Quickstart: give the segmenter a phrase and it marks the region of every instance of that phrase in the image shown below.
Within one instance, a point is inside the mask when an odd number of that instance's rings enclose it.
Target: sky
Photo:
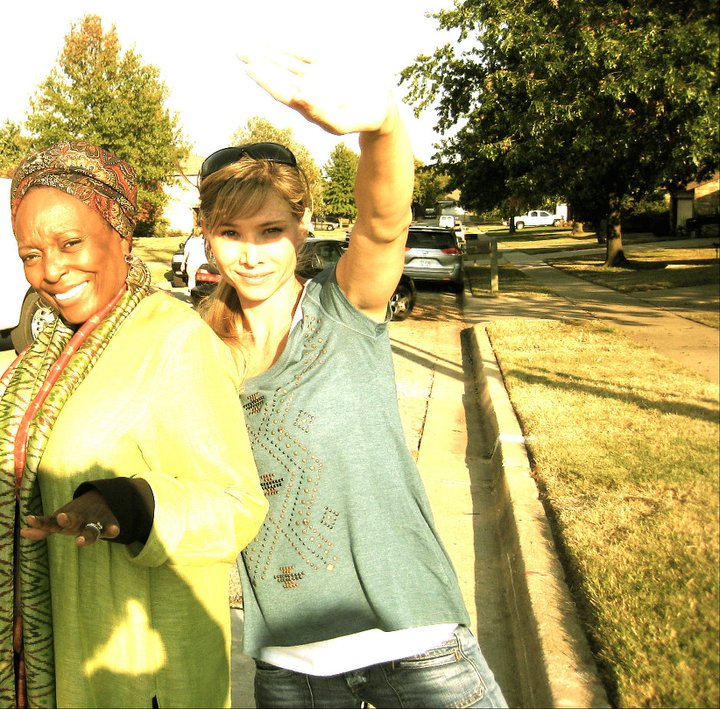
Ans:
[[[101,16],[105,32],[114,24],[124,51],[133,48],[146,64],[156,65],[170,93],[166,106],[176,114],[195,154],[204,156],[228,144],[233,133],[255,115],[265,117],[278,128],[291,128],[296,141],[306,146],[318,164],[323,165],[339,140],[357,151],[357,136],[336,137],[328,135],[270,97],[246,76],[236,54],[264,41],[279,46],[319,48],[340,63],[347,52],[378,62],[395,77],[421,53],[429,53],[452,38],[447,32],[437,30],[437,22],[424,14],[452,7],[452,0],[234,0],[204,0],[197,2],[150,0],[28,0],[2,3],[0,23],[4,30],[0,50],[0,121],[24,122],[31,96],[55,65],[64,44],[65,34],[88,13]],[[439,136],[434,132],[435,115],[431,109],[416,118],[409,106],[402,109],[416,158],[430,163]]]

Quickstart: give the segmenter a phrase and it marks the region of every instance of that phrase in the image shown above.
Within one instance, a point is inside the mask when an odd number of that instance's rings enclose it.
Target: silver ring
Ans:
[[[98,521],[99,522],[91,522],[86,524],[84,528],[90,528],[96,531],[97,535],[97,539],[101,537],[103,531],[103,527],[102,523]]]

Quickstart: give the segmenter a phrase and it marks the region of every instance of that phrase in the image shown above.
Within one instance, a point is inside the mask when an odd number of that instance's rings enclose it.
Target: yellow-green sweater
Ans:
[[[127,546],[102,541],[88,548],[77,548],[70,537],[54,535],[49,540],[57,701],[59,707],[149,707],[156,696],[160,707],[230,707],[230,622],[228,600],[228,570],[241,549],[255,536],[268,505],[259,485],[238,396],[239,375],[227,348],[189,307],[160,292],[145,299],[126,320],[96,364],[61,411],[42,459],[38,476],[46,515],[68,502],[81,482],[116,476],[138,476],[150,483],[155,501],[155,517],[147,544]]]

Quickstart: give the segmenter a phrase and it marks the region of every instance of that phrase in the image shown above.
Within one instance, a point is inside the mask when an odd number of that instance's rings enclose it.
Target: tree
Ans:
[[[159,214],[166,201],[163,184],[172,184],[180,161],[188,152],[177,118],[163,107],[169,93],[155,66],[143,64],[139,55],[132,50],[122,53],[118,36],[114,26],[105,34],[99,16],[87,15],[76,25],[72,25],[58,62],[31,100],[31,109],[26,122],[35,150],[69,138],[83,138],[109,150],[131,163],[138,172],[140,220],[136,233],[150,233]]]
[[[323,211],[323,186],[321,172],[309,152],[307,148],[298,143],[294,138],[291,129],[281,129],[274,126],[266,119],[259,117],[250,117],[247,122],[245,127],[238,129],[231,139],[232,145],[239,145],[256,142],[274,142],[285,146],[293,152],[308,181],[313,202],[314,212]]]
[[[443,195],[447,193],[450,181],[450,176],[439,170],[433,165],[423,165],[422,162],[416,159],[415,162],[415,175],[413,195],[413,210],[416,217],[423,216],[426,209],[434,207],[438,199]]]
[[[403,81],[410,81],[411,97],[419,111],[437,98],[440,131],[460,126],[456,133],[442,142],[440,156],[465,196],[470,192],[481,202],[498,204],[511,199],[522,206],[560,194],[569,201],[576,217],[596,221],[608,219],[607,265],[627,264],[622,247],[621,222],[633,203],[661,188],[672,190],[688,182],[709,177],[717,167],[719,149],[717,4],[708,0],[631,0],[598,3],[591,0],[458,0],[454,9],[435,14],[442,29],[459,31],[459,43],[440,48],[431,56],[421,56],[403,72]]]
[[[341,142],[336,145],[324,167],[325,180],[324,197],[325,206],[327,213],[354,219],[357,213],[355,201],[354,189],[359,159],[359,155]]]
[[[4,124],[0,129],[0,177],[11,177],[15,169],[25,154],[29,153],[29,139],[21,134],[21,126],[6,119]]]

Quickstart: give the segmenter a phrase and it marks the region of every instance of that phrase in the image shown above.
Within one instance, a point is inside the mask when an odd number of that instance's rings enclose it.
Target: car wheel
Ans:
[[[391,319],[394,321],[404,321],[410,314],[414,307],[416,297],[414,291],[407,284],[400,282],[390,300]]]
[[[18,326],[11,331],[11,340],[15,351],[19,353],[32,343],[39,333],[47,324],[55,319],[56,315],[50,308],[43,304],[39,296],[34,290],[30,289],[25,296],[22,306]]]
[[[520,221],[520,222],[515,223],[515,229],[519,231],[523,229],[525,225],[524,222]]]

